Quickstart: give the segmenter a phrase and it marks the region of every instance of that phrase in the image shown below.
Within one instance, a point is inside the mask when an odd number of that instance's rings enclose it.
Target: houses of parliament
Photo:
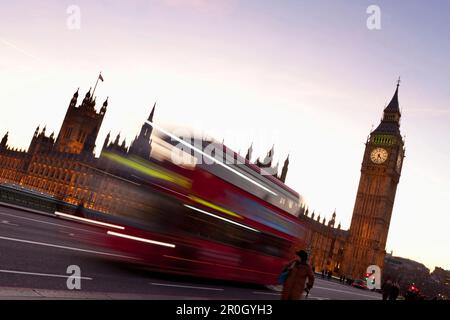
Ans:
[[[130,181],[117,174],[117,168],[108,157],[95,157],[94,153],[98,134],[108,107],[108,98],[98,107],[90,89],[81,100],[77,89],[70,100],[67,111],[58,135],[48,134],[45,128],[36,128],[27,151],[18,150],[8,145],[8,132],[2,137],[0,144],[0,183],[17,185],[50,195],[63,201],[103,212],[111,213],[115,210],[124,210],[129,207],[143,205],[146,195],[137,187],[130,187]],[[404,155],[404,141],[400,133],[400,121],[401,115],[398,99],[398,83],[394,95],[385,109],[380,124],[367,138],[361,167],[361,175],[356,197],[350,230],[342,230],[340,224],[335,227],[336,211],[329,221],[302,205],[297,215],[307,228],[307,249],[310,253],[310,263],[318,270],[330,270],[336,275],[344,275],[353,279],[362,277],[369,265],[377,265],[383,267],[386,243],[397,186],[400,178]],[[152,153],[152,126],[145,121],[139,132],[129,146],[118,134],[114,139],[108,134],[102,146],[101,154],[113,153],[128,157],[149,161]],[[276,168],[274,176],[284,183],[288,170],[289,160],[287,157],[279,177]],[[156,103],[151,110],[148,121],[152,123],[155,111]],[[267,166],[267,161],[261,162],[257,159],[256,166]],[[273,147],[268,154],[269,159],[273,154]],[[251,149],[246,158],[250,160]]]

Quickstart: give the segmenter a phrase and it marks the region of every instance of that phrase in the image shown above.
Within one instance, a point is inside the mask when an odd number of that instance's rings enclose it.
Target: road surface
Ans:
[[[27,212],[20,209],[0,206],[0,299],[82,298],[105,299],[209,299],[232,300],[277,300],[280,296],[279,292],[262,286],[257,286],[155,273],[131,263],[122,261],[126,259],[123,253],[115,252],[99,245],[98,239],[107,236],[103,229],[54,216]],[[314,300],[342,299],[349,300],[380,300],[380,294],[350,287],[335,281],[322,280],[317,276],[315,285],[308,298]],[[75,264],[81,268],[81,290],[67,290],[67,267]]]

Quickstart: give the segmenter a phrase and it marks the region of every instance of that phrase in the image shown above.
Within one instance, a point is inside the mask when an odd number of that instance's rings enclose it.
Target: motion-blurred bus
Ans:
[[[156,270],[212,278],[262,284],[275,284],[283,267],[293,256],[296,250],[305,248],[305,228],[297,217],[303,205],[302,197],[273,176],[261,174],[263,170],[219,143],[215,149],[225,151],[219,156],[205,153],[201,148],[211,143],[202,142],[197,149],[196,143],[186,143],[171,135],[161,134],[153,139],[151,161],[111,152],[105,152],[101,155],[108,175],[117,175],[129,182],[127,191],[130,196],[128,207],[113,210],[110,220],[123,228],[108,230],[108,245],[138,259],[142,263]]]

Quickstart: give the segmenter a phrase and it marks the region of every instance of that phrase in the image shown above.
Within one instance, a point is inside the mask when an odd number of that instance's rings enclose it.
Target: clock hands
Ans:
[[[385,162],[388,156],[388,154],[385,149],[379,148],[377,148],[373,150],[371,154],[371,158],[374,163],[380,164]]]

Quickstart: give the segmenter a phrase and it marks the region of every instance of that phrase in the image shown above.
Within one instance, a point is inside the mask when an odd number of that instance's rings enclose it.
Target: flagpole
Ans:
[[[91,96],[92,99],[94,96],[95,91],[99,80],[100,79],[101,71],[97,79],[93,92]]]

